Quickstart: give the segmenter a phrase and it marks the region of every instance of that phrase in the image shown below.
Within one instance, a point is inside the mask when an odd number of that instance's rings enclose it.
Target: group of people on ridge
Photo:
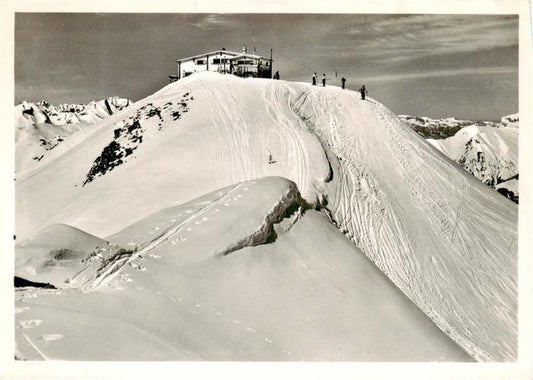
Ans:
[[[317,75],[315,72],[312,78],[312,84],[315,85],[317,84]],[[326,80],[326,76],[327,75],[323,74],[322,79],[322,84],[325,88]]]
[[[365,85],[363,85],[358,91],[360,92],[362,101],[363,99],[364,101],[368,92],[365,87]],[[314,73],[312,77],[312,85],[317,85],[317,73]],[[342,77],[341,80],[341,85],[342,89],[345,89],[346,82],[346,78]],[[325,72],[322,76],[322,86],[325,87],[326,85],[326,76]],[[275,71],[277,72],[273,75],[273,79],[278,80],[280,79],[280,76],[279,71]]]
[[[360,92],[362,101],[363,99],[364,101],[368,92],[365,87],[365,85],[363,85],[358,91]],[[312,77],[312,85],[317,85],[317,75],[315,72]],[[346,82],[346,78],[342,77],[341,81],[341,85],[342,89],[345,89]],[[322,86],[325,87],[326,83],[326,76],[325,72],[322,76]]]

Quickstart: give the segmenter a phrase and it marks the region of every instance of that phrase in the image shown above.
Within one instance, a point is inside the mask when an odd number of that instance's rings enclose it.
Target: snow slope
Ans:
[[[51,105],[44,101],[36,103],[24,102],[15,107],[16,151],[15,167],[17,174],[38,167],[47,154],[73,134],[87,128],[91,125],[127,107],[132,103],[128,100],[117,97],[111,97],[97,101],[93,101],[87,104],[62,104],[57,106]]]
[[[16,239],[28,239],[44,226],[54,223],[65,223],[97,236],[113,236],[145,216],[191,200],[203,194],[250,179],[276,175],[293,180],[307,204],[322,209],[336,226],[367,256],[442,330],[477,360],[516,360],[516,308],[517,206],[481,183],[438,152],[382,105],[373,100],[361,101],[356,93],[333,87],[319,88],[304,84],[201,73],[172,84],[121,112],[119,116],[99,124],[91,135],[58,151],[55,157],[39,169],[16,178]],[[244,248],[238,256],[252,254]]]
[[[79,277],[81,271],[86,272],[89,266],[93,266],[94,259],[114,256],[119,250],[118,246],[111,245],[106,241],[72,227],[61,224],[57,224],[48,226],[31,239],[22,243],[16,247],[15,275],[26,279],[31,278],[33,282],[46,283],[59,287],[69,286],[73,277]]]
[[[159,360],[378,360],[401,361],[444,360],[467,361],[472,359],[440,330],[383,275],[374,265],[319,212],[307,209],[294,183],[279,177],[266,177],[218,190],[182,205],[164,209],[128,227],[108,239],[124,246],[139,247],[125,260],[109,260],[95,276],[80,282],[76,279],[69,283],[90,291],[29,289],[17,292],[16,328],[18,355],[30,359]],[[54,235],[60,241],[71,233],[54,229]],[[122,270],[113,270],[120,261]]]
[[[330,197],[328,206],[335,221],[374,262],[449,335],[479,360],[510,360],[516,353],[516,294],[517,208],[442,157],[388,110],[375,101],[365,103],[357,109],[349,97],[340,98],[324,92],[314,92],[304,96],[295,108],[336,157],[333,161],[333,181],[324,185]],[[482,310],[489,312],[481,319],[479,314]],[[457,316],[457,310],[461,310],[462,316]]]

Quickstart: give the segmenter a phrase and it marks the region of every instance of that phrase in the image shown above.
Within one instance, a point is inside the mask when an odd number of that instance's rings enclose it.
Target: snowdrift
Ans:
[[[50,284],[58,288],[71,286],[74,279],[88,276],[94,259],[114,257],[120,251],[119,247],[99,238],[67,225],[55,224],[47,227],[32,238],[16,246],[15,271],[15,276],[36,282]]]
[[[201,73],[169,85],[96,126],[93,133],[77,142],[57,147],[54,158],[38,169],[17,178],[16,223],[17,240],[31,238],[39,229],[52,223],[65,223],[97,236],[108,236],[118,244],[137,246],[147,232],[136,232],[135,223],[166,208],[182,204],[213,191],[256,178],[279,176],[293,180],[302,197],[298,204],[322,210],[330,222],[385,273],[392,282],[444,332],[477,360],[515,360],[517,347],[516,298],[517,206],[467,173],[435,149],[375,100],[361,101],[357,93],[332,87],[320,88],[304,84]],[[216,288],[218,277],[230,282],[249,277],[248,264],[257,267],[279,255],[277,243],[248,249],[246,234],[231,235],[218,228],[190,245],[219,243],[216,249],[195,255],[176,279],[184,290],[197,285],[193,280],[205,272],[206,290]],[[229,348],[215,348],[225,338],[214,333],[213,351],[206,350],[206,358],[280,358],[264,348],[243,346],[250,355],[228,354]],[[283,269],[268,265],[261,270],[263,297],[272,297],[287,290],[271,284]],[[417,356],[397,357],[379,345],[374,353],[340,354],[336,357],[358,360],[410,360]],[[298,259],[308,266],[316,259],[314,270],[325,274],[316,278],[316,288],[343,265],[308,256]],[[209,271],[186,275],[192,268],[228,248],[232,253],[223,260],[245,260],[223,270],[225,261],[214,261]],[[154,290],[163,285],[156,280],[175,267],[154,264],[154,268],[143,271],[137,276],[153,276]],[[313,308],[313,315],[328,314],[332,326],[346,326],[345,310],[331,313],[330,305],[321,312]],[[177,335],[176,341],[188,341],[189,357],[198,357],[200,349],[189,346],[204,344],[205,332],[197,342],[193,336]],[[335,359],[334,350],[304,351],[304,359]],[[285,284],[299,288],[304,283],[299,273],[289,273]],[[371,297],[362,308],[373,302],[384,308],[392,297]],[[314,230],[303,230],[289,246],[302,244]],[[335,250],[321,246],[313,255],[339,255]],[[71,290],[51,303],[83,296]],[[232,301],[229,291],[220,295],[219,308]],[[82,297],[98,299],[99,285]],[[257,250],[276,251],[276,256],[253,255]],[[323,303],[327,293],[319,292],[313,302]],[[311,218],[305,215],[288,234]],[[119,264],[113,273],[124,274],[127,268]],[[371,329],[375,339],[381,339],[382,330]],[[309,321],[310,331],[325,332]],[[248,226],[254,231],[262,225],[251,221]],[[50,305],[38,310],[46,314],[55,307]],[[258,196],[257,203],[274,204]],[[135,285],[125,283],[125,295]],[[307,318],[301,313],[294,326]],[[161,311],[161,303],[147,309]],[[168,252],[183,252],[177,247],[170,247]],[[191,315],[181,323],[186,330]],[[274,335],[274,321],[267,330]],[[137,356],[126,349],[121,354]],[[329,334],[319,338],[327,343]]]
[[[82,293],[71,289],[26,291],[18,295],[17,344],[19,355],[31,359],[160,360],[394,360],[450,360],[459,361],[470,360],[469,356],[441,331],[382,274],[374,265],[319,212],[307,209],[294,183],[279,177],[267,177],[221,189],[182,205],[168,208],[147,217],[108,238],[113,242],[136,247],[126,258],[103,260],[94,277],[69,281],[69,285],[87,291]],[[68,229],[63,229],[67,239],[70,235]],[[31,294],[35,298],[22,298]]]

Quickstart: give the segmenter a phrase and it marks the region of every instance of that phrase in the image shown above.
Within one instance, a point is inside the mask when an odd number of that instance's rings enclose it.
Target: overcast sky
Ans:
[[[493,120],[518,111],[518,16],[448,15],[268,14],[131,14],[17,13],[15,19],[15,103],[45,99],[53,104],[85,102],[115,95],[129,98],[135,101],[151,94],[168,83],[168,75],[177,73],[176,59],[223,48],[239,51],[244,43],[251,49],[255,43],[258,54],[267,55],[273,48],[274,70],[279,70],[283,80],[310,81],[312,72],[328,74],[328,84],[339,85],[341,76],[346,77],[348,88],[356,89],[365,84],[370,94],[395,112],[415,115]]]

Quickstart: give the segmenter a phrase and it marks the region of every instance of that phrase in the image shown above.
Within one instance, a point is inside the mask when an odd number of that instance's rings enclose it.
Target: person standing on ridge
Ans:
[[[342,89],[345,89],[346,78],[345,80],[344,76],[341,80],[342,85]]]
[[[277,70],[274,76],[274,79],[279,80],[280,78],[279,70],[278,72]]]
[[[365,100],[365,97],[368,93],[365,87],[365,85],[363,85],[362,88],[359,89],[359,91],[361,95],[361,99],[364,100]]]
[[[316,85],[317,83],[317,75],[315,72],[312,77],[312,85]]]
[[[322,77],[322,84],[324,88],[326,84],[326,77],[325,72]]]

